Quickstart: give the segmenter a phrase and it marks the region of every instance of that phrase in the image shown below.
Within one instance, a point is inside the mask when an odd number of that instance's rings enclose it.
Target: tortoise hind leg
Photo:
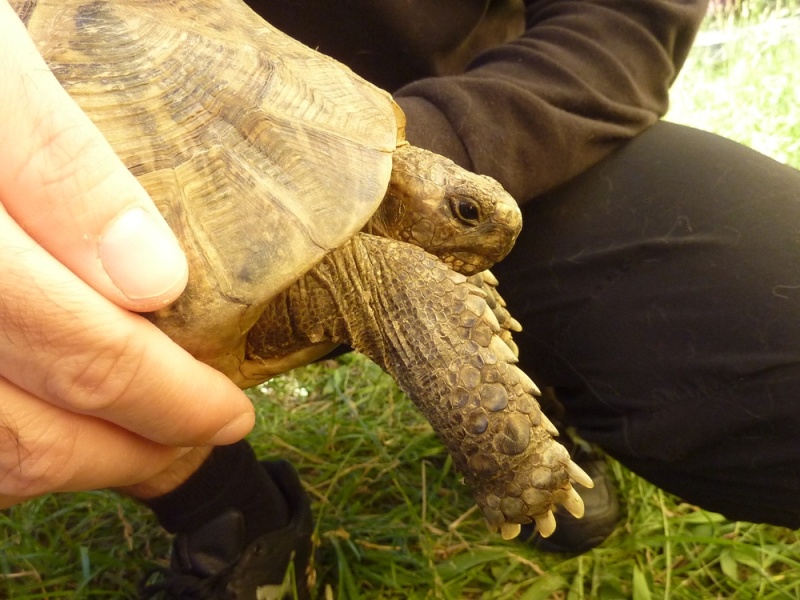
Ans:
[[[553,531],[551,507],[562,502],[571,512],[579,514],[583,505],[570,484],[570,475],[582,484],[591,483],[571,461],[565,449],[551,439],[554,431],[532,396],[538,391],[532,381],[513,364],[517,359],[499,336],[500,328],[481,291],[437,259],[414,246],[361,233],[333,253],[272,302],[247,339],[254,359],[292,354],[307,346],[328,342],[348,343],[390,373],[428,420],[453,457],[456,466],[471,487],[489,525],[510,537],[520,530],[518,524],[536,521],[544,535]]]

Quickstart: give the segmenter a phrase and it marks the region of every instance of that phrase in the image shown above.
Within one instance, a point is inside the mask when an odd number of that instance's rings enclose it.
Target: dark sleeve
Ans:
[[[407,115],[410,142],[441,153],[468,168],[495,177],[520,201],[527,200],[577,175],[666,114],[669,88],[683,63],[706,10],[707,0],[532,0],[527,3],[526,32],[521,38],[478,55],[464,74],[419,80],[396,91],[395,97]]]

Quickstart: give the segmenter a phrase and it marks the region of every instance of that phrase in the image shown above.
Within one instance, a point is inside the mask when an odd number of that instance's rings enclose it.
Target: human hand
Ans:
[[[188,270],[183,252],[147,194],[52,75],[8,3],[0,0],[0,173],[0,508],[43,493],[131,485],[159,472],[184,452],[180,447],[236,442],[250,430],[254,419],[250,402],[227,378],[184,352],[146,319],[129,311],[151,311],[174,300],[184,288]]]

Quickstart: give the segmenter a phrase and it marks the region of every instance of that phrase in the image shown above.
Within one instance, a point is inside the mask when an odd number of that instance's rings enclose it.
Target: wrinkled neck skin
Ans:
[[[553,441],[533,395],[536,386],[515,366],[513,354],[496,334],[500,330],[480,291],[437,259],[414,246],[361,233],[336,251],[273,302],[249,335],[250,360],[293,353],[308,345],[329,341],[349,344],[389,372],[424,414],[453,457],[457,469],[465,476],[491,528],[500,529],[510,524],[532,522],[570,494],[568,475],[569,456],[563,448]]]

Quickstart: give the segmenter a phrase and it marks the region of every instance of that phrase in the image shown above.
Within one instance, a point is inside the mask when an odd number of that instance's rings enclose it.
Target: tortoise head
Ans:
[[[455,270],[468,275],[485,270],[506,256],[513,246],[522,224],[521,212],[513,198],[494,179],[469,172],[442,156],[408,145],[402,145],[394,152],[390,185],[381,205],[369,223],[367,231],[412,243],[437,256]]]

